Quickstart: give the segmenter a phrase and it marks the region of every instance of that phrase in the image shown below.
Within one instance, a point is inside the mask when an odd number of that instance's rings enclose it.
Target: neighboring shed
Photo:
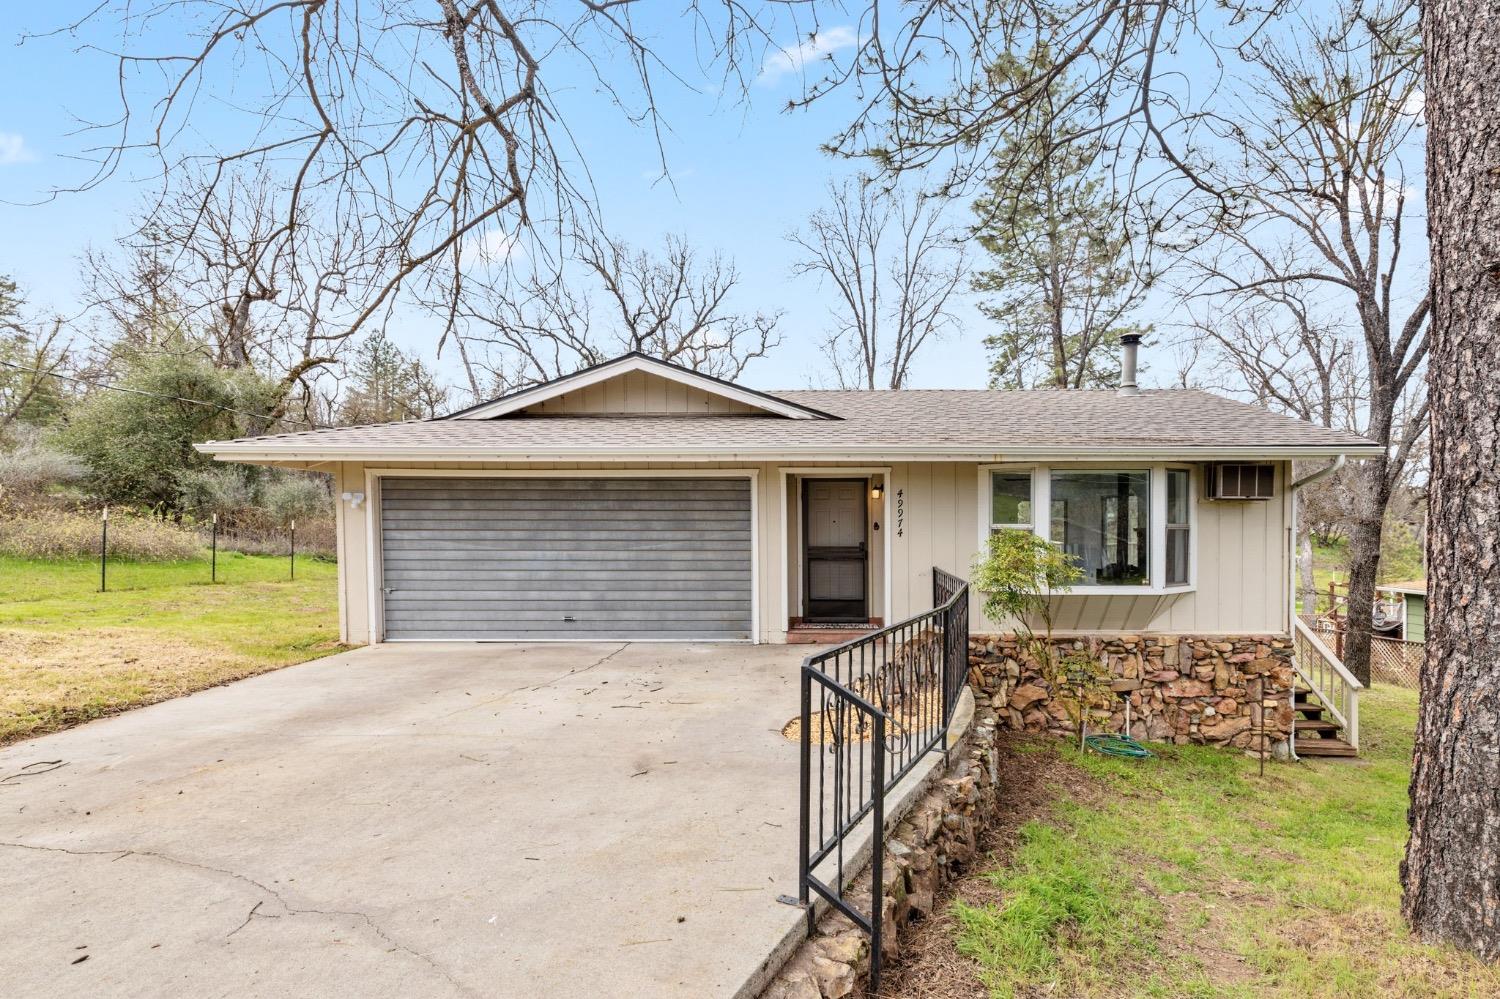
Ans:
[[[1425,606],[1427,585],[1425,580],[1412,580],[1378,585],[1377,589],[1402,605],[1403,610],[1402,617],[1403,623],[1401,639],[1411,642],[1425,642]]]

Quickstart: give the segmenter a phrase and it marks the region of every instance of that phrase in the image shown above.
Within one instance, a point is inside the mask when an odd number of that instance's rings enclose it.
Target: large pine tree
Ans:
[[[1423,9],[1428,131],[1427,188],[1433,303],[1429,374],[1432,428],[1432,461],[1428,536],[1429,590],[1426,653],[1411,791],[1411,836],[1402,869],[1405,917],[1422,937],[1464,945],[1488,960],[1500,959],[1500,366],[1500,129],[1496,84],[1500,77],[1500,4],[1459,0],[1428,0]]]

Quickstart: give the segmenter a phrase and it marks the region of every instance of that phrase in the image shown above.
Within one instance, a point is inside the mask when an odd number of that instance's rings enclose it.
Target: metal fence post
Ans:
[[[290,550],[290,579],[295,581],[295,522],[293,519],[289,526]]]
[[[216,512],[212,516],[211,541],[211,583],[216,583],[216,567],[217,545],[218,517]]]
[[[799,879],[798,898],[801,904],[807,908],[809,934],[814,930],[813,908],[810,904],[808,877],[810,873],[810,770],[811,684],[810,667],[804,665],[801,672],[800,791],[799,816]]]
[[[108,506],[106,505],[102,508],[101,525],[100,568],[100,593],[107,592],[106,564],[108,539]]]

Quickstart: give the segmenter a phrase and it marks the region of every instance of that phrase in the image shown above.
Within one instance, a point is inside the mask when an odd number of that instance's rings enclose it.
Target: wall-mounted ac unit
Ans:
[[[1250,464],[1223,463],[1208,465],[1206,477],[1206,498],[1217,500],[1270,500],[1274,494],[1274,466],[1269,464]]]

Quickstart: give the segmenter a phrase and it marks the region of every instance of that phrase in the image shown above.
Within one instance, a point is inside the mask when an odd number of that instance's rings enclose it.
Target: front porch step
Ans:
[[[1337,722],[1328,720],[1303,718],[1295,721],[1296,730],[1299,736],[1305,733],[1319,733],[1326,738],[1340,731],[1342,727]]]
[[[1303,741],[1299,739],[1296,744],[1296,754],[1300,757],[1342,758],[1354,758],[1358,756],[1357,750],[1342,739],[1325,737]]]
[[[839,644],[874,632],[880,629],[872,626],[834,627],[819,628],[802,625],[789,630],[787,634],[787,644],[805,644],[828,645]]]

